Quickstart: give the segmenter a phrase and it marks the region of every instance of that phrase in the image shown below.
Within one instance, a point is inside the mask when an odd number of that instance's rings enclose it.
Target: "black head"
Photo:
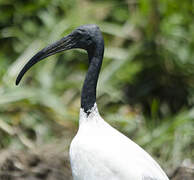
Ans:
[[[90,25],[85,25],[81,26],[74,30],[71,34],[72,37],[76,39],[76,45],[75,43],[74,48],[79,48],[83,49],[88,50],[95,47],[98,43],[102,42],[103,40],[99,27],[93,24],[88,24]]]
[[[16,85],[18,85],[24,74],[35,64],[41,60],[47,57],[57,53],[63,51],[75,48],[80,48],[85,50],[89,53],[93,52],[98,46],[98,44],[100,48],[104,47],[104,43],[103,38],[99,29],[98,26],[91,24],[87,25],[80,26],[71,33],[60,40],[48,46],[40,51],[31,58],[23,68],[20,72],[16,80]]]

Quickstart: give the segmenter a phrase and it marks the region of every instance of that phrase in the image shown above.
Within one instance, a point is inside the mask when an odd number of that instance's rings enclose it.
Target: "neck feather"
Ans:
[[[86,113],[89,115],[90,113],[90,111],[94,105],[96,101],[96,89],[99,75],[102,63],[104,50],[104,42],[100,43],[99,44],[95,49],[89,50],[88,49],[89,65],[88,71],[86,75],[86,76],[82,90],[81,99],[81,107],[84,111]]]

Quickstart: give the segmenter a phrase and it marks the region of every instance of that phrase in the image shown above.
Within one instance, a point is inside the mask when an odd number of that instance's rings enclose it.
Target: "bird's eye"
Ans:
[[[87,36],[86,40],[91,40],[91,37],[89,36]]]

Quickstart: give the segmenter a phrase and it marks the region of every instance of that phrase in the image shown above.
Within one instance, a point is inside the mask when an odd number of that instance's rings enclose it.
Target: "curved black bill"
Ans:
[[[43,49],[33,56],[27,63],[20,72],[18,76],[17,77],[16,81],[16,85],[18,85],[25,73],[35,64],[45,58],[52,55],[65,50],[71,49],[75,45],[75,41],[73,41],[71,34],[54,43]]]

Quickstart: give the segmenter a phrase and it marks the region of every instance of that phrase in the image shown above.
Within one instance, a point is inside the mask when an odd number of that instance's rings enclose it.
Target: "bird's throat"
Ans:
[[[94,105],[96,101],[96,89],[99,75],[102,63],[104,49],[102,48],[97,48],[96,51],[92,52],[88,52],[89,62],[89,66],[84,83],[82,90],[81,99],[81,108],[83,108],[84,112],[88,114],[86,115],[89,115],[91,111],[90,110]]]

